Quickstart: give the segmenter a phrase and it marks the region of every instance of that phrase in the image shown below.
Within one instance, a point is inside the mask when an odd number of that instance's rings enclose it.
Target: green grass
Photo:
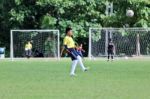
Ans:
[[[76,77],[69,77],[70,65],[70,60],[53,61],[35,60],[31,60],[13,61],[13,62],[6,60],[0,60],[0,99],[150,99],[150,63],[149,59],[143,60],[137,59],[139,60],[117,60],[113,62],[107,62],[103,60],[90,61],[88,60],[84,61],[86,65],[90,67],[90,70],[87,72],[82,72],[78,66],[76,72],[78,76]]]

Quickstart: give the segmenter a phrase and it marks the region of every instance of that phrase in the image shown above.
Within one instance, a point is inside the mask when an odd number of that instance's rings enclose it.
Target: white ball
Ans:
[[[126,55],[125,57],[126,61],[128,58]]]
[[[135,16],[134,15],[134,11],[132,10],[127,10],[126,12],[126,16],[131,17]]]

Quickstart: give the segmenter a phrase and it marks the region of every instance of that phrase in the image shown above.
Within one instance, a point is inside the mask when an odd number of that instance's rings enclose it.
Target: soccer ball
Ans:
[[[135,16],[134,15],[134,11],[132,10],[127,10],[126,12],[126,16],[131,17]]]
[[[125,57],[126,61],[128,58],[126,55]]]

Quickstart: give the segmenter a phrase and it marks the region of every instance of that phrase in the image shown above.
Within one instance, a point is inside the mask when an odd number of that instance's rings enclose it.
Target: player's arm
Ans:
[[[116,49],[115,48],[114,42],[113,45],[113,50],[114,54]]]
[[[76,49],[81,51],[84,52],[86,51],[83,49],[82,43],[80,46],[76,46]]]
[[[80,44],[81,51],[84,52],[86,51],[83,49],[83,44]]]
[[[86,51],[82,48],[84,47],[79,47],[79,49],[83,52],[84,52]]]
[[[60,56],[61,55],[62,56],[64,51],[64,47],[62,47],[61,52]]]
[[[64,38],[64,48],[67,52],[71,53],[70,52],[67,45],[68,43],[68,39],[66,38]]]
[[[32,43],[31,45],[31,50],[32,48]]]
[[[27,44],[25,44],[25,52],[27,49]]]
[[[69,53],[71,53],[69,50],[68,46],[66,45],[64,45],[65,50]]]
[[[85,50],[84,49],[80,49],[83,50],[81,51],[85,53]]]
[[[68,49],[67,43],[68,45],[68,39],[66,38],[64,38],[64,43],[63,41],[64,45],[63,43],[65,49]]]
[[[113,42],[113,51],[115,48],[115,46]]]

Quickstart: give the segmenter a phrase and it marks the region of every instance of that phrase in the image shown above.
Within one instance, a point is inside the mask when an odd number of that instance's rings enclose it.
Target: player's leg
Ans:
[[[72,61],[71,68],[70,75],[73,76],[75,75],[75,71],[78,61],[70,52],[69,56],[71,57]]]
[[[108,54],[108,61],[110,57],[110,54]]]
[[[114,60],[114,54],[112,50],[111,53],[111,59]]]
[[[70,75],[73,76],[75,75],[75,71],[78,61],[79,60],[72,60],[71,69]]]
[[[29,58],[29,50],[26,50],[26,57]]]
[[[26,49],[25,51],[25,57],[29,56],[28,55],[28,51]]]
[[[72,56],[78,60],[79,64],[83,71],[87,71],[87,70],[84,65],[82,61],[82,58],[81,57],[75,49],[71,49],[70,51],[71,51]]]
[[[32,55],[32,50],[30,48],[29,53],[29,59]]]
[[[87,71],[87,67],[86,69],[82,61],[82,58],[79,53],[75,50],[74,49],[73,53],[76,54],[77,58],[78,61],[80,66],[83,71]]]
[[[30,58],[30,50],[28,50],[27,58]]]
[[[84,58],[83,53],[82,55],[82,51],[80,51],[78,52],[81,57]]]
[[[112,54],[111,57],[112,61],[114,59]]]
[[[80,66],[83,71],[86,71],[87,69],[86,67],[85,69],[84,63],[83,65],[82,59],[80,55],[78,55],[77,58]]]
[[[108,49],[108,58],[107,56],[108,60],[109,62],[110,56],[110,51]]]

